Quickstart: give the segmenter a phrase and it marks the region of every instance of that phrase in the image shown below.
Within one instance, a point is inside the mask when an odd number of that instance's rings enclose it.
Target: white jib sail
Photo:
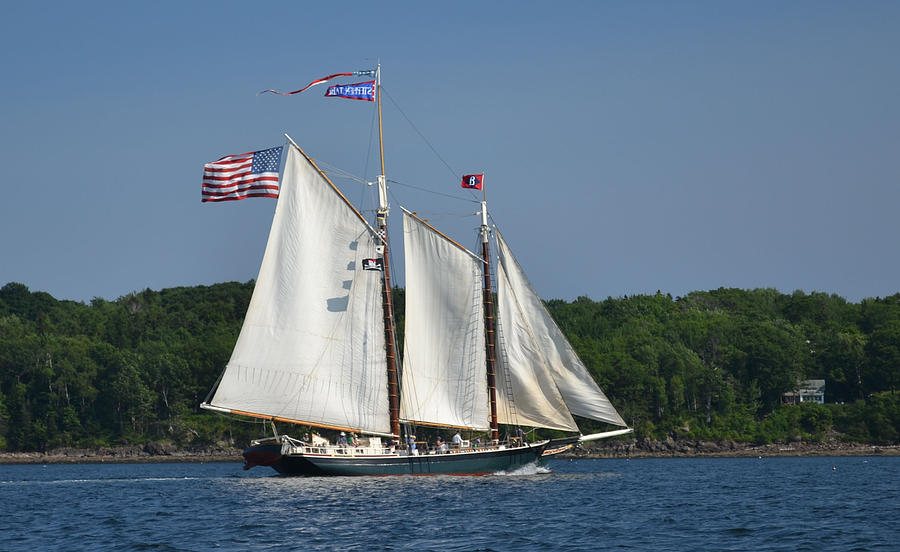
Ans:
[[[499,256],[498,281],[499,322],[501,329],[501,343],[505,349],[497,358],[508,357],[508,363],[497,363],[510,372],[518,424],[552,426],[536,423],[538,418],[551,416],[550,408],[557,408],[559,395],[570,413],[620,426],[627,425],[594,380],[548,312],[498,232],[497,234],[498,252]],[[533,386],[545,384],[548,374],[555,384],[554,389],[545,388],[545,408],[532,412],[541,402],[534,397],[537,393]],[[522,422],[523,412],[536,419],[531,422]],[[498,379],[498,397],[504,381],[502,377]],[[556,419],[563,418],[562,414],[557,414]],[[573,420],[567,413],[568,420]]]
[[[498,338],[496,373],[498,422],[503,424],[524,425],[571,431],[578,431],[577,425],[569,412],[543,356],[540,346],[534,337],[527,313],[523,312],[529,305],[520,302],[515,291],[516,287],[508,272],[508,251],[498,246],[500,261],[497,266],[498,302],[497,316]]]
[[[382,433],[389,433],[386,363],[381,288],[381,271],[363,270],[364,259],[377,257],[373,231],[332,187],[305,156],[289,146],[279,196],[264,258],[241,332],[211,404],[221,408],[312,423]]]
[[[403,421],[483,429],[489,429],[489,406],[487,394],[483,309],[481,283],[483,262],[475,255],[449,240],[404,209],[404,233],[406,289],[405,328],[400,414]]]

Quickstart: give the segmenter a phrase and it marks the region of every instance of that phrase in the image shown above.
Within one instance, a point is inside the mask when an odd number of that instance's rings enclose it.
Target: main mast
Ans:
[[[387,366],[390,430],[393,435],[400,436],[399,405],[399,391],[397,362],[395,353],[394,322],[390,276],[387,222],[387,217],[389,210],[387,197],[383,140],[381,98],[381,83],[380,62],[376,70],[376,96],[378,116],[378,123],[381,172],[377,177],[379,204],[377,215],[377,225],[382,244],[383,278],[383,300],[385,343]]]

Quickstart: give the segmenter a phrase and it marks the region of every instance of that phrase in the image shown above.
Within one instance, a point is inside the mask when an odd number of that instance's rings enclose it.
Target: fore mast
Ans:
[[[481,204],[481,215],[482,223],[480,229],[482,245],[482,258],[484,263],[483,278],[483,295],[485,334],[487,382],[490,405],[490,416],[491,438],[495,443],[499,439],[495,369],[496,361],[495,332],[490,265],[489,231],[486,201],[486,192],[482,181],[483,200]]]

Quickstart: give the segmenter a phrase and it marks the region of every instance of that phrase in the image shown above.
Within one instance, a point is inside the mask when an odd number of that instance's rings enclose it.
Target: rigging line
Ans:
[[[393,352],[397,366],[397,377],[398,391],[402,397],[402,359],[400,353],[400,346],[396,337],[397,333],[396,310],[396,305],[393,300],[393,287],[387,291],[391,294],[391,322],[394,335]],[[388,260],[391,267],[397,267],[394,263],[394,248],[389,237],[389,229],[386,225],[385,230],[385,237],[388,244]],[[405,306],[405,290],[404,293],[404,323],[406,310]],[[406,333],[404,328],[404,343]],[[392,286],[397,286],[393,281]],[[404,344],[404,356],[405,354],[405,342]]]
[[[459,201],[463,201],[475,203],[480,204],[480,200],[462,198],[454,195],[438,192],[421,187],[397,181],[392,179],[386,180],[391,183],[418,190],[424,192],[442,196],[454,199]]]
[[[457,173],[441,156],[434,147],[412,122],[390,95],[383,85],[380,88],[399,112],[403,116],[413,129],[428,146],[433,152],[455,177],[459,177],[461,173]]]
[[[340,178],[350,180],[359,184],[364,184],[360,189],[359,201],[357,205],[363,205],[366,192],[368,189],[371,198],[372,194],[372,183],[345,170],[329,164],[323,161],[319,163],[325,173],[326,172],[336,179]],[[374,208],[373,210],[360,210],[360,212],[375,212]]]
[[[516,403],[515,394],[512,385],[510,372],[508,368],[509,364],[509,360],[505,336],[504,327],[505,322],[501,320],[502,316],[502,312],[499,308],[495,313],[495,320],[496,330],[495,332],[497,345],[496,349],[498,353],[497,371],[502,373],[504,398],[503,403],[504,412],[507,418],[510,422],[506,424],[519,425],[518,414]],[[496,280],[492,274],[492,278],[495,282],[499,293],[499,270],[497,270]]]
[[[388,98],[391,102],[425,143],[426,143],[436,156],[450,171],[456,178],[460,178],[460,173],[457,173],[442,157],[428,140],[417,128],[399,106],[382,84],[379,89],[386,94]],[[480,203],[474,190],[468,189],[468,194],[472,197],[471,201],[478,203]],[[447,196],[450,197],[454,197],[454,199],[460,199],[453,196]]]
[[[402,202],[399,199],[393,192],[390,188],[387,188],[387,192],[390,198],[391,198],[398,204],[402,206]]]
[[[509,370],[509,359],[502,321],[502,312],[501,308],[495,308],[494,313],[495,343],[495,373],[498,380],[502,380],[502,397],[498,394],[498,402],[503,402],[502,406],[498,405],[498,411],[502,407],[507,420],[507,439],[508,437],[508,425],[519,425],[517,408]],[[500,271],[498,253],[498,247],[496,247],[496,241],[494,237],[495,247],[490,254],[491,262],[498,267],[491,272],[492,288],[497,297],[496,307],[499,307],[500,282]],[[493,228],[488,228],[489,232],[493,238]],[[496,385],[499,393],[500,386]]]
[[[373,109],[372,117],[370,123],[369,143],[367,149],[363,175],[368,174],[368,167],[371,159],[372,147],[377,126],[377,116],[378,112],[377,109]],[[362,191],[360,193],[360,200],[362,200],[366,192]]]
[[[351,173],[322,161],[316,162],[323,168],[323,172],[331,173],[336,178],[345,178],[361,184],[369,184],[366,180]]]
[[[494,235],[496,231],[499,231],[499,227],[498,225],[492,216],[490,212],[488,212],[488,217],[491,224],[492,225],[488,228],[492,236]],[[498,254],[493,255],[494,257],[498,257],[500,253],[496,253]]]
[[[451,218],[455,219],[459,219],[466,218],[472,216],[471,214],[461,214],[457,212],[453,213],[431,213],[428,219],[442,218],[445,220]],[[388,189],[388,193],[391,199],[392,199],[398,204],[402,207],[403,203],[395,193],[390,189]]]
[[[367,150],[366,159],[364,167],[364,174],[368,174],[368,166],[371,158],[372,146],[374,139],[375,133],[377,126],[377,110],[373,109],[372,119],[371,120],[370,125],[369,144]]]
[[[453,220],[453,221],[470,218],[472,215],[446,212],[420,211],[420,213],[425,213],[419,216],[427,216],[429,221],[442,221]],[[470,230],[477,231],[478,227]]]

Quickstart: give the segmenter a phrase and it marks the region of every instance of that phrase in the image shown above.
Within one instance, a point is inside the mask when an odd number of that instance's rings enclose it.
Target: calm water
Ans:
[[[900,457],[841,458],[600,460],[552,461],[549,472],[532,468],[528,473],[474,477],[284,478],[258,468],[244,473],[238,464],[140,464],[0,466],[0,549],[5,550],[412,550],[756,550],[900,550]]]

